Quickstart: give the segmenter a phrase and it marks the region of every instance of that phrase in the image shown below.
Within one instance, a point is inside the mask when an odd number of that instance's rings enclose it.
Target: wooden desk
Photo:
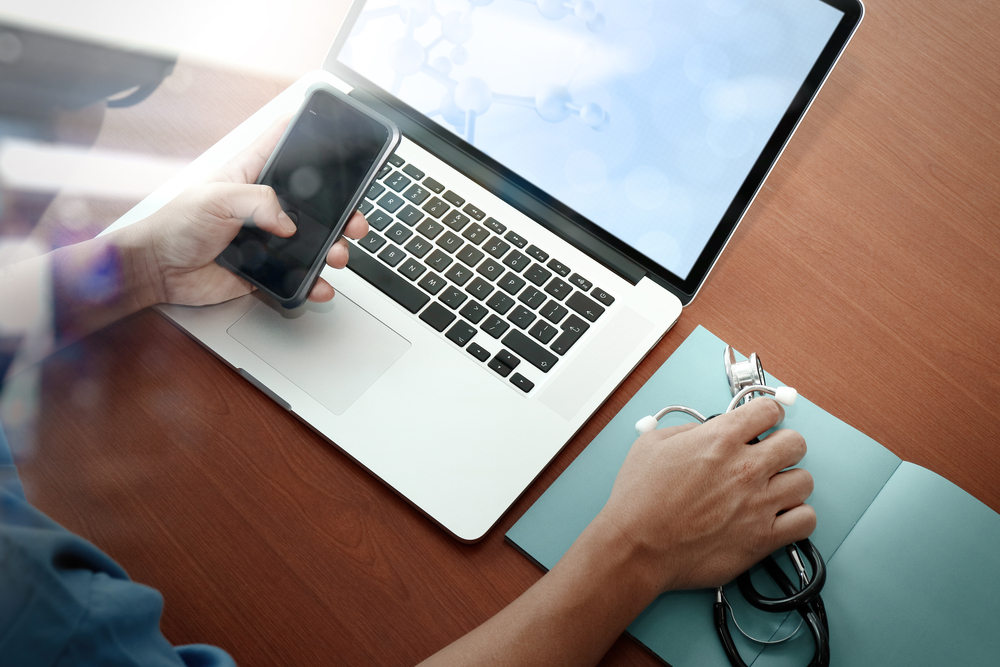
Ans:
[[[460,545],[156,314],[148,311],[93,336],[45,363],[36,432],[13,444],[34,446],[34,454],[21,468],[30,497],[40,508],[105,549],[138,580],[161,589],[166,599],[163,631],[175,643],[208,642],[224,646],[243,665],[410,665],[487,619],[539,578],[540,572],[502,540],[505,532],[697,325],[703,325],[744,352],[758,351],[770,372],[904,458],[940,473],[1000,511],[1000,432],[998,342],[1000,335],[1000,104],[1000,14],[991,0],[970,0],[945,6],[928,0],[868,0],[868,16],[702,291],[673,329],[480,545]],[[200,151],[283,86],[248,79],[223,91],[184,94],[168,86],[133,111],[108,117],[105,135],[118,122],[123,143],[195,136]],[[174,121],[178,109],[188,109],[197,123],[167,127],[161,135],[126,128],[125,113]],[[625,638],[614,645],[603,665],[657,665],[657,661]],[[201,118],[227,118],[230,124],[209,138]]]

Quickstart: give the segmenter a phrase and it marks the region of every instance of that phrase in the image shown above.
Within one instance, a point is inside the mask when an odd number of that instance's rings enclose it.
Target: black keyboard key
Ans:
[[[552,275],[552,273],[538,264],[534,264],[525,272],[524,277],[535,285],[541,287]]]
[[[418,184],[412,184],[403,194],[404,197],[418,205],[422,204],[431,194],[429,190]]]
[[[570,277],[569,282],[575,285],[585,292],[590,290],[593,286],[591,282],[587,280],[578,274],[575,273]]]
[[[470,267],[474,267],[477,263],[485,257],[485,254],[470,244],[466,244],[456,255],[460,260]]]
[[[391,154],[388,159],[389,163],[396,167],[400,167],[405,164],[405,161],[396,154]]]
[[[395,223],[386,233],[386,235],[390,240],[400,244],[401,246],[413,234],[412,230],[399,223]]]
[[[372,253],[376,252],[379,249],[387,242],[381,237],[373,231],[370,231],[365,237],[358,241],[358,245]]]
[[[389,243],[379,254],[378,257],[389,266],[394,267],[400,263],[407,255],[397,247]]]
[[[484,226],[490,229],[495,233],[499,235],[506,231],[507,227],[495,219],[490,217],[482,221]]]
[[[403,197],[393,193],[388,193],[381,198],[378,203],[381,207],[391,213],[395,213],[404,203]]]
[[[442,302],[449,306],[453,310],[457,309],[468,299],[467,295],[462,292],[454,286],[449,285],[441,294],[438,298]]]
[[[538,262],[543,263],[548,259],[549,255],[534,245],[529,245],[525,252],[532,257]]]
[[[470,341],[478,331],[474,327],[463,321],[459,320],[445,335],[449,339],[461,347]]]
[[[566,302],[567,306],[581,315],[589,321],[593,322],[605,312],[605,309],[590,298],[579,292],[575,292]]]
[[[483,249],[497,260],[504,256],[510,248],[510,245],[502,240],[498,237],[493,237],[484,244]]]
[[[366,218],[370,226],[380,231],[385,229],[388,225],[392,223],[393,219],[390,215],[380,210],[376,210],[372,215],[367,215]]]
[[[526,284],[524,280],[513,273],[508,271],[498,282],[498,286],[505,291],[512,295],[517,294]]]
[[[536,309],[544,303],[547,297],[543,292],[532,287],[529,287],[518,296],[518,300],[524,303],[529,307],[533,309]]]
[[[515,301],[506,295],[500,292],[496,292],[487,300],[486,304],[491,308],[501,314],[505,314],[514,306]]]
[[[428,177],[423,180],[423,184],[432,191],[437,194],[441,194],[444,190],[444,186],[440,183],[433,179]]]
[[[408,225],[412,226],[421,220],[424,216],[422,212],[412,205],[406,205],[400,212],[396,214],[396,217],[404,222]]]
[[[512,243],[516,246],[520,248],[524,248],[528,241],[511,230],[503,237]]]
[[[436,242],[438,246],[439,246],[449,253],[453,253],[463,245],[464,243],[460,237],[449,231],[444,233]]]
[[[534,385],[531,381],[526,378],[519,373],[513,373],[510,379],[510,382],[526,393],[530,392]]]
[[[406,250],[416,257],[421,258],[429,252],[432,248],[432,244],[427,240],[418,235],[412,238],[406,245],[404,248]]]
[[[510,267],[513,271],[518,273],[528,266],[531,261],[529,257],[517,251],[512,251],[503,259],[503,263]]]
[[[378,198],[386,190],[385,186],[384,186],[376,182],[377,183],[372,183],[365,195],[366,198],[374,200]]]
[[[358,210],[363,214],[361,215],[366,216],[373,211],[374,205],[370,202],[366,200],[362,200],[359,205]]]
[[[460,314],[465,318],[474,323],[478,324],[489,312],[484,305],[476,301],[470,301],[461,309]]]
[[[554,324],[558,324],[566,315],[569,310],[553,300],[551,300],[540,310],[540,314]]]
[[[564,298],[573,291],[570,285],[558,278],[554,278],[544,289],[549,294],[559,301]]]
[[[462,210],[469,215],[477,220],[481,220],[485,217],[485,213],[480,210],[476,207],[470,203],[465,206]]]
[[[349,254],[348,267],[360,276],[412,313],[418,312],[431,298],[422,292],[401,276],[367,254],[353,250]]]
[[[490,280],[494,280],[504,272],[504,268],[500,262],[492,259],[487,259],[486,261],[482,262],[476,270],[476,271]]]
[[[476,223],[472,223],[462,234],[463,237],[467,239],[471,243],[477,245],[489,237],[489,232],[483,227]]]
[[[526,361],[545,373],[549,372],[558,360],[557,357],[515,328],[503,340],[503,344]]]
[[[477,277],[466,287],[466,291],[479,300],[485,300],[493,291],[495,287],[481,278]]]
[[[448,285],[447,281],[432,271],[431,271],[420,280],[418,284],[419,286],[432,295],[436,295],[441,289]]]
[[[496,356],[487,363],[490,369],[495,371],[503,377],[507,377],[511,373],[513,369],[503,363]]]
[[[392,165],[387,163],[382,166],[382,167],[376,177],[377,180],[381,180],[388,174],[392,171]]]
[[[561,327],[563,331],[558,338],[551,344],[551,349],[560,355],[564,355],[586,331],[589,327],[588,324],[575,315],[571,315]]]
[[[451,204],[456,207],[461,207],[465,202],[465,200],[452,191],[449,190],[442,194],[442,198],[449,202]]]
[[[419,224],[416,229],[425,236],[430,239],[436,238],[445,228],[439,223],[429,218]]]
[[[550,325],[543,320],[539,320],[529,329],[529,334],[544,344],[548,344],[558,332],[556,328]]]
[[[426,271],[426,267],[418,262],[413,258],[409,258],[399,267],[398,271],[405,277],[411,280],[415,280],[421,276]]]
[[[442,222],[455,231],[461,231],[466,224],[470,222],[470,218],[468,216],[464,215],[457,210],[453,210],[442,218]]]
[[[434,218],[439,218],[446,212],[449,210],[449,206],[442,200],[436,197],[431,197],[422,207],[422,209]]]
[[[489,352],[476,343],[472,343],[468,346],[467,351],[480,361],[483,362],[487,361],[490,357]]]
[[[403,167],[403,172],[412,177],[416,180],[420,180],[424,178],[425,174],[411,163]]]
[[[521,360],[509,351],[504,349],[503,349],[497,353],[494,358],[498,360],[505,365],[513,369],[519,365]]]
[[[508,316],[508,320],[520,328],[525,329],[536,319],[536,315],[524,307],[519,305]]]
[[[412,181],[401,173],[397,171],[393,173],[390,177],[384,180],[384,183],[396,192],[402,192]]]
[[[595,298],[602,304],[606,306],[610,306],[614,303],[615,299],[604,291],[599,288],[595,288],[590,294]]]
[[[473,275],[472,269],[457,263],[445,274],[448,279],[460,286],[464,286]]]
[[[480,327],[483,331],[492,336],[493,338],[498,339],[509,329],[510,325],[504,320],[495,315],[491,314]]]
[[[451,322],[455,320],[456,315],[439,303],[433,302],[419,315],[420,319],[428,323],[431,327],[440,332],[444,330]]]
[[[427,259],[426,262],[431,268],[443,273],[453,261],[453,259],[442,251],[436,248]]]
[[[547,266],[563,277],[565,277],[570,274],[570,269],[557,260],[553,259],[548,262]]]

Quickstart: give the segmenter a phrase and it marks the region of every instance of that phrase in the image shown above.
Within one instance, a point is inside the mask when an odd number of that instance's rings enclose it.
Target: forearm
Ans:
[[[157,293],[154,264],[150,249],[128,227],[116,232],[74,245],[58,249],[50,253],[53,315],[57,343],[64,343],[81,338],[119,319],[161,301],[163,297]]]
[[[599,518],[584,533],[553,569],[515,601],[487,622],[422,663],[426,667],[450,665],[490,665],[513,666],[542,665],[581,665],[596,664],[626,627],[656,597],[657,587],[645,573],[635,567],[639,559],[628,540],[616,539],[617,532]]]

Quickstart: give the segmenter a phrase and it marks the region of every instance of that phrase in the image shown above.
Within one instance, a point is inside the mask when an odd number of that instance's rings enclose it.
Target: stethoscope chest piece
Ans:
[[[724,354],[724,365],[732,396],[736,396],[742,389],[754,385],[766,385],[765,377],[761,362],[757,354],[753,352],[746,361],[737,361],[732,347],[727,344]]]

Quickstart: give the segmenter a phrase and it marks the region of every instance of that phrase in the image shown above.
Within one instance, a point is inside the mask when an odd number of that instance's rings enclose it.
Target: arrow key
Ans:
[[[585,295],[579,292],[574,292],[565,302],[567,306],[591,322],[593,322],[605,312],[605,308]]]

